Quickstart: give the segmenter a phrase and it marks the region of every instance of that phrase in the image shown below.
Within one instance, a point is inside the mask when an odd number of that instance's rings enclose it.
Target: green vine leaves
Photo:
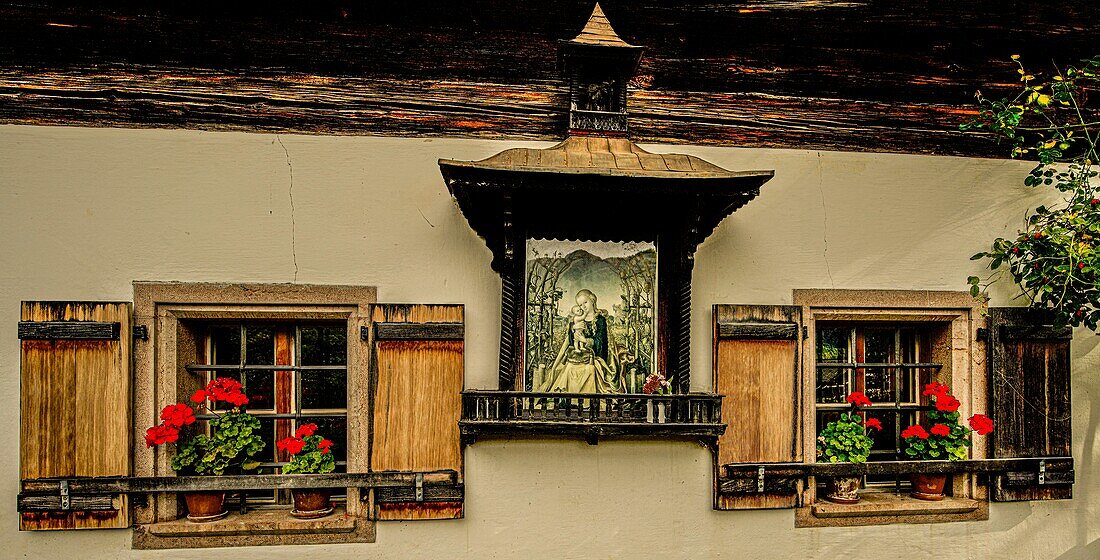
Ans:
[[[989,250],[975,254],[971,260],[987,259],[991,274],[985,279],[975,276],[968,277],[971,294],[977,296],[1008,274],[1032,307],[1053,310],[1056,325],[1084,326],[1096,332],[1100,323],[1100,258],[1095,247],[1100,241],[1100,193],[1096,185],[1100,120],[1086,105],[1090,93],[1100,88],[1100,56],[1085,60],[1080,65],[1053,69],[1049,80],[1044,81],[1029,73],[1017,55],[1013,55],[1021,87],[1014,97],[992,100],[978,93],[979,113],[974,119],[961,125],[960,129],[990,132],[1009,146],[1011,157],[1037,160],[1038,164],[1024,179],[1025,186],[1055,189],[1061,193],[1061,202],[1051,206],[1041,206],[1030,212],[1024,226],[1013,239],[996,238]]]

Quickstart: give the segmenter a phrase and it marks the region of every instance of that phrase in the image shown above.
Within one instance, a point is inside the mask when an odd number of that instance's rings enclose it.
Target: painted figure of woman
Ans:
[[[597,308],[597,298],[591,290],[583,289],[577,292],[576,303],[583,314],[577,318],[583,320],[583,330],[578,319],[577,329],[568,329],[568,334],[550,368],[542,391],[578,393],[624,393],[617,365],[617,358],[608,336],[607,312]]]

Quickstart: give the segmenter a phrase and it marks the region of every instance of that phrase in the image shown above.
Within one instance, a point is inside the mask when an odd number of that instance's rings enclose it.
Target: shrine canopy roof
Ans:
[[[506,239],[513,235],[541,238],[603,240],[607,241],[650,240],[671,235],[682,238],[685,245],[693,251],[723,219],[758,195],[761,186],[773,177],[774,171],[730,171],[691,155],[650,153],[624,137],[572,136],[546,149],[512,148],[480,161],[439,160],[439,164],[447,186],[474,230],[486,240],[494,255],[494,268],[500,271],[505,262],[519,255],[509,254]]]
[[[512,148],[480,161],[462,161],[443,159],[439,161],[440,167],[451,168],[452,174],[461,169],[491,170],[529,174],[549,173],[558,174],[577,174],[662,179],[736,179],[759,178],[766,180],[772,177],[774,171],[730,171],[697,157],[683,154],[656,154],[645,150],[627,138],[595,136],[571,136],[550,148]]]

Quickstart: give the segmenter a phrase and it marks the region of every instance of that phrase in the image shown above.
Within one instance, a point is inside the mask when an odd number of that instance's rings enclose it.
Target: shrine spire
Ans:
[[[584,27],[578,35],[568,42],[572,43],[617,47],[638,48],[622,40],[615,31],[597,1],[592,13]]]

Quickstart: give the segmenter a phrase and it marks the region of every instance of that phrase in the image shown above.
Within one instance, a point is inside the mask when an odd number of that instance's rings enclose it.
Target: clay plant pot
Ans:
[[[224,506],[225,498],[225,492],[187,492],[184,496],[188,511],[187,519],[192,522],[200,523],[205,522],[214,521],[225,517],[228,513]]]
[[[929,501],[939,501],[944,499],[944,489],[946,482],[947,474],[932,474],[914,473],[910,475],[913,488],[913,492],[909,495],[914,498]]]
[[[332,506],[330,500],[331,491],[326,489],[296,489],[292,491],[294,503],[294,509],[290,512],[293,517],[301,519],[314,519],[324,517],[332,513],[334,508]]]
[[[858,476],[851,477],[831,477],[826,484],[827,491],[824,498],[831,502],[843,504],[854,504],[860,502],[859,491],[861,485],[862,477]]]

